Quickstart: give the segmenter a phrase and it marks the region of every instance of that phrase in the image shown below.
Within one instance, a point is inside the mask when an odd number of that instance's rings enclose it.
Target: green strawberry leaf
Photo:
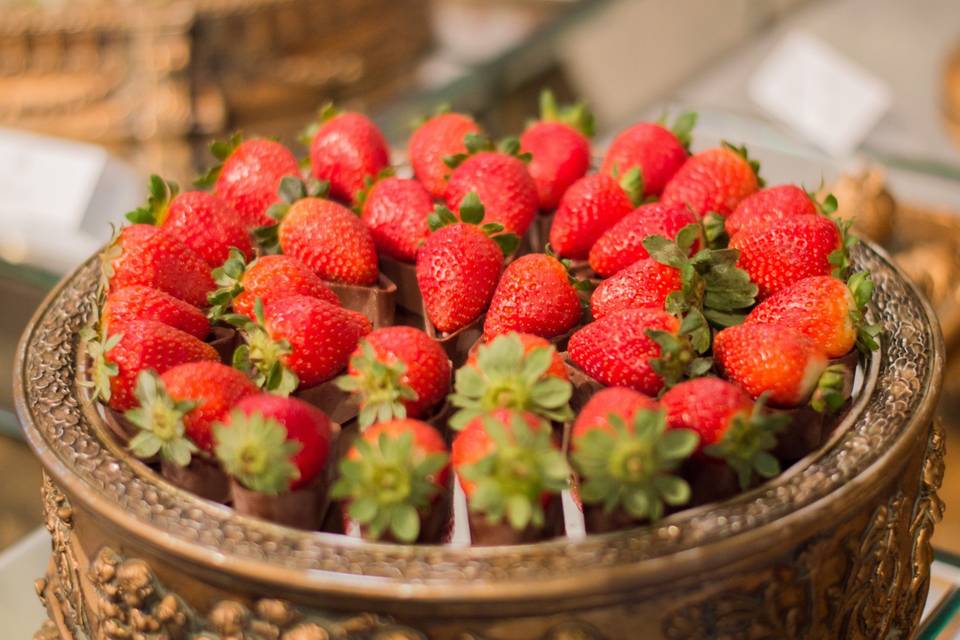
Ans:
[[[140,372],[137,378],[135,393],[140,406],[126,412],[125,417],[140,430],[128,445],[136,457],[148,458],[158,454],[166,460],[180,467],[185,467],[190,463],[192,455],[198,451],[197,447],[185,434],[185,417],[198,406],[198,402],[175,399],[169,395],[162,382],[155,372],[147,370]]]
[[[205,188],[213,187],[222,170],[223,164],[233,152],[244,140],[242,133],[238,131],[225,140],[215,141],[211,143],[209,149],[211,153],[218,162],[213,166],[204,174],[196,179],[193,184],[198,187]]]
[[[752,484],[755,474],[765,478],[772,478],[780,473],[779,461],[768,452],[777,444],[777,434],[789,424],[791,419],[788,415],[779,413],[768,414],[765,409],[766,393],[758,399],[749,415],[739,414],[732,418],[720,441],[705,448],[704,453],[709,456],[722,459],[736,472],[741,489],[746,490]]]
[[[417,394],[405,380],[407,366],[403,361],[385,362],[378,357],[371,343],[365,339],[360,341],[359,352],[350,359],[350,373],[336,378],[335,383],[340,389],[351,393],[360,409],[359,424],[361,429],[367,428],[375,421],[383,421],[405,418],[407,414],[406,403],[417,399]]]
[[[291,459],[302,449],[302,442],[287,439],[287,429],[273,418],[268,418],[259,413],[246,414],[240,411],[232,411],[228,425],[221,424],[214,426],[215,453],[226,473],[247,489],[269,495],[278,495],[289,491],[291,483],[300,478],[300,471]]]

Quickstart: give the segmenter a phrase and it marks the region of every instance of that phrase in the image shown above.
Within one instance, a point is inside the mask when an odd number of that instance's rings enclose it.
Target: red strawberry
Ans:
[[[361,217],[369,229],[379,254],[407,263],[415,263],[418,246],[429,235],[428,218],[434,207],[430,193],[417,181],[391,177],[376,182],[364,197]]]
[[[197,307],[206,307],[207,295],[214,287],[209,265],[190,248],[165,231],[150,225],[136,224],[122,228],[116,238],[101,256],[103,277],[109,290],[116,290],[135,285],[142,285],[158,289]]]
[[[819,215],[803,215],[774,221],[745,229],[731,238],[728,246],[741,252],[736,265],[748,273],[752,281],[757,284],[761,300],[806,277],[818,275],[829,275],[844,244],[841,233],[832,219]]]
[[[134,285],[109,292],[103,306],[100,319],[101,326],[106,336],[110,336],[122,329],[123,324],[138,320],[151,320],[160,322],[185,332],[201,340],[209,334],[209,322],[202,312],[195,307],[158,289],[140,285]]]
[[[672,379],[680,376],[671,370],[678,366],[684,367],[695,360],[688,343],[681,339],[675,339],[676,344],[665,352],[658,340],[667,344],[669,336],[676,336],[680,327],[679,319],[661,310],[646,308],[625,310],[608,315],[585,326],[571,336],[568,347],[568,352],[573,362],[589,375],[606,386],[625,386],[650,395],[656,395],[664,385],[663,373]]]
[[[270,495],[277,495],[303,487],[313,481],[325,467],[329,456],[333,434],[330,420],[322,411],[301,400],[263,393],[246,397],[235,405],[222,424],[215,427],[215,452],[225,471],[247,489]]]
[[[514,530],[522,530],[528,527],[541,528],[546,523],[542,504],[548,496],[558,494],[568,486],[570,470],[552,437],[549,426],[533,414],[506,409],[499,409],[475,417],[455,439],[451,449],[451,464],[460,481],[472,513],[484,516],[489,523],[495,524],[506,519]]]
[[[449,398],[450,403],[460,410],[450,418],[449,425],[455,429],[461,429],[477,416],[499,408],[506,408],[528,412],[555,422],[567,422],[573,415],[569,405],[572,389],[563,363],[553,346],[540,337],[515,332],[498,336],[488,343],[480,345],[469,357],[467,363],[456,372],[455,391]]]
[[[768,393],[770,405],[788,407],[801,405],[813,396],[811,403],[817,410],[836,409],[845,400],[840,393],[844,380],[835,367],[828,368],[828,357],[815,342],[799,331],[785,326],[752,323],[733,326],[719,332],[714,339],[714,358],[725,377],[742,388],[753,397]]]
[[[762,402],[756,403],[737,386],[715,377],[708,376],[679,383],[664,394],[660,402],[667,412],[667,423],[671,430],[680,429],[693,430],[699,437],[698,452],[725,460],[737,473],[741,488],[746,490],[755,474],[765,478],[775,477],[780,471],[779,461],[769,452],[777,444],[776,434],[791,420],[783,414],[768,415],[763,410]]]
[[[830,276],[814,276],[800,280],[761,302],[746,318],[745,323],[773,324],[798,330],[813,340],[831,358],[838,358],[846,354],[859,342],[863,349],[877,349],[876,338],[880,330],[880,326],[864,324],[863,308],[870,299],[874,286],[867,272],[858,272],[846,283]]]
[[[441,113],[428,119],[415,130],[408,141],[408,158],[416,177],[428,191],[433,198],[440,199],[444,197],[448,177],[452,169],[447,164],[445,160],[467,155],[468,149],[464,141],[467,134],[481,134],[481,129],[470,116],[459,113]]]
[[[498,281],[505,255],[512,254],[518,242],[517,236],[510,234],[489,235],[498,233],[502,228],[498,223],[478,226],[484,219],[484,209],[474,192],[465,197],[460,210],[460,223],[449,210],[440,207],[430,218],[431,233],[417,252],[416,275],[427,317],[439,332],[453,332],[471,323],[485,311],[489,304]]]
[[[365,181],[373,179],[389,165],[389,150],[383,135],[371,120],[362,114],[349,112],[337,113],[330,105],[321,111],[321,122],[311,134],[310,151],[311,168],[313,177],[330,182],[330,192],[333,197],[349,202],[365,187]]]
[[[455,211],[461,208],[465,197],[475,191],[486,210],[486,223],[500,223],[508,232],[523,236],[538,210],[538,202],[536,186],[523,161],[505,152],[481,151],[466,158],[453,171],[448,181],[445,197],[448,208]]]
[[[243,255],[234,251],[223,266],[213,271],[214,278],[220,288],[210,295],[209,301],[214,305],[210,312],[211,317],[220,317],[232,306],[234,312],[255,320],[254,309],[257,298],[265,305],[291,295],[303,295],[313,297],[340,306],[338,297],[317,275],[297,259],[282,254],[261,256],[249,264],[245,262]]]
[[[609,277],[637,261],[650,255],[642,243],[647,238],[656,234],[670,239],[675,239],[679,231],[688,225],[698,223],[697,216],[686,207],[681,205],[672,205],[657,202],[640,206],[625,216],[601,235],[593,245],[589,253],[589,262],[592,269],[600,276]],[[703,240],[698,237],[689,250],[691,255],[699,250]]]
[[[375,424],[364,431],[339,465],[339,478],[331,491],[331,496],[347,503],[346,514],[361,525],[364,537],[375,540],[387,535],[400,542],[413,543],[421,534],[421,524],[447,485],[449,473],[447,448],[442,436],[431,425],[415,420],[399,419]]]
[[[372,331],[370,321],[362,314],[337,306],[316,298],[300,295],[292,295],[272,302],[266,306],[255,304],[256,321],[238,321],[246,344],[239,347],[234,354],[234,366],[248,373],[261,388],[285,395],[299,388],[308,388],[330,379],[346,367],[351,353],[356,349],[360,338]]]
[[[378,263],[376,249],[370,232],[361,220],[349,209],[338,203],[318,197],[305,197],[293,203],[282,217],[277,229],[279,245],[284,253],[298,259],[324,280],[364,286],[375,285],[378,275]]]
[[[551,338],[562,335],[577,325],[582,315],[582,307],[577,291],[565,266],[553,256],[542,254],[527,254],[511,262],[503,272],[492,298],[484,323],[484,335],[487,341],[498,335],[515,331]]]
[[[360,407],[359,422],[362,429],[376,422],[408,417],[415,418],[425,417],[444,400],[450,388],[451,369],[445,350],[421,330],[404,326],[393,326],[375,330],[363,338],[350,360],[348,374],[337,379],[339,388],[354,393]]]
[[[235,211],[216,195],[199,191],[180,193],[176,184],[166,182],[154,174],[150,179],[150,196],[146,205],[128,213],[126,217],[135,224],[151,224],[161,227],[191,248],[212,267],[218,266],[226,260],[231,248],[236,248],[249,259],[253,256],[253,248],[248,231],[238,219]]]
[[[696,121],[696,113],[687,113],[678,117],[672,131],[656,123],[640,122],[619,133],[612,142],[604,158],[601,168],[601,172],[611,176],[624,175],[635,167],[640,169],[643,187],[640,192],[645,195],[659,195],[666,185],[687,159],[691,133]]]
[[[569,186],[586,174],[591,162],[589,137],[593,135],[593,117],[583,104],[559,108],[551,92],[545,89],[540,98],[540,120],[529,125],[520,138],[521,151],[532,155],[527,168],[536,185],[540,209],[547,210],[556,208],[563,194]]]
[[[682,280],[678,269],[658,262],[650,258],[645,258],[618,272],[613,276],[601,282],[594,291],[590,300],[592,314],[595,319],[626,309],[645,308],[663,309],[667,296],[676,291],[681,291]]]
[[[702,217],[712,212],[726,218],[743,199],[755,192],[762,183],[758,177],[759,164],[749,159],[745,147],[735,147],[725,143],[722,147],[706,150],[692,156],[673,177],[664,189],[662,199],[663,203],[687,205]]]
[[[189,334],[157,321],[146,320],[127,322],[119,327],[113,326],[114,333],[101,342],[89,329],[81,335],[87,342],[87,351],[92,361],[92,381],[96,396],[106,402],[116,411],[124,411],[136,406],[135,389],[137,378],[141,371],[150,370],[160,373],[180,364],[205,360],[210,361],[219,361],[219,355],[213,347]]]
[[[266,214],[269,207],[278,201],[278,190],[282,178],[288,176],[299,176],[301,172],[297,159],[292,152],[279,142],[257,138],[244,141],[238,132],[226,141],[214,142],[211,146],[211,152],[221,162],[195,183],[199,186],[214,186],[216,195],[232,207],[241,225],[248,230],[275,222]]]
[[[659,408],[657,402],[653,399],[632,389],[621,387],[606,387],[595,393],[583,407],[578,414],[571,433],[572,441],[575,449],[577,440],[591,431],[598,429],[612,433],[614,429],[610,422],[611,416],[616,416],[628,425],[632,425],[634,414],[641,410],[655,411]]]
[[[620,183],[605,174],[594,174],[583,177],[566,190],[556,211],[549,235],[550,245],[559,256],[574,259],[585,259],[594,243],[608,230],[633,210],[635,201],[638,172],[634,171],[627,174]]]
[[[607,515],[622,510],[630,519],[657,521],[662,517],[666,505],[679,506],[688,503],[692,493],[686,481],[673,474],[684,460],[692,454],[697,445],[697,435],[693,431],[681,429],[666,430],[665,415],[653,401],[638,394],[639,398],[626,398],[632,407],[609,412],[598,420],[583,423],[574,433],[571,450],[572,461],[580,476],[579,494],[584,503],[602,506]],[[607,389],[603,391],[625,393],[628,389]],[[613,398],[601,400],[605,405]]]
[[[191,455],[199,450],[212,454],[214,445],[213,436],[213,424],[225,418],[227,412],[242,398],[258,393],[258,389],[242,372],[217,362],[202,361],[183,364],[169,369],[158,377],[153,371],[142,371],[137,381],[136,393],[139,406],[126,412],[125,417],[142,430],[130,441],[130,449],[140,458],[149,458],[158,454],[182,468],[189,464]]]
[[[789,184],[784,184],[762,189],[742,200],[733,212],[725,220],[725,231],[731,236],[737,233],[742,229],[770,221],[793,216],[819,213],[817,204],[809,194],[799,187]]]

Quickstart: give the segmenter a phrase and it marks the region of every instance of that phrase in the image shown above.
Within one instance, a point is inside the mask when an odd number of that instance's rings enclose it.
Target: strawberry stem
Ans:
[[[581,477],[580,498],[587,504],[600,504],[608,515],[619,508],[637,520],[657,521],[662,517],[665,505],[678,506],[688,503],[692,492],[686,481],[673,473],[696,449],[699,439],[695,431],[684,429],[666,429],[665,411],[638,410],[629,425],[618,415],[611,413],[607,419],[612,429],[593,428],[575,440],[572,457],[574,465]]]
[[[428,217],[428,227],[432,233],[445,226],[461,223],[479,226],[481,230],[499,246],[505,257],[512,255],[519,245],[520,240],[517,235],[510,233],[504,233],[504,226],[498,223],[492,223],[482,224],[485,213],[485,209],[476,192],[471,190],[460,202],[459,217],[444,205],[436,204],[434,211]]]
[[[847,400],[844,390],[846,386],[848,371],[845,365],[841,364],[829,365],[820,377],[809,403],[814,410],[820,413],[831,414],[839,410]]]
[[[208,294],[207,299],[211,306],[207,314],[209,319],[213,322],[220,320],[230,308],[236,296],[243,292],[242,279],[248,266],[245,255],[237,248],[231,246],[227,259],[223,264],[212,271],[212,276],[218,288]]]
[[[574,104],[559,106],[552,91],[545,88],[541,93],[539,101],[540,113],[540,120],[546,122],[560,122],[566,124],[575,129],[588,138],[593,137],[595,130],[594,116],[584,103],[580,102]]]
[[[533,429],[520,414],[514,414],[507,425],[488,415],[483,417],[483,428],[494,443],[494,451],[482,459],[458,470],[462,476],[476,485],[469,498],[468,506],[472,512],[485,515],[490,524],[496,524],[506,519],[514,530],[522,530],[530,526],[541,528],[546,522],[541,498],[548,494],[557,494],[569,486],[570,469],[561,452],[553,446],[550,429],[545,425]]]
[[[364,429],[376,422],[405,418],[407,414],[405,402],[417,400],[417,394],[405,381],[407,365],[400,361],[387,363],[378,358],[373,346],[366,340],[360,340],[360,353],[351,358],[350,367],[353,372],[339,377],[334,381],[339,389],[352,393],[360,408],[358,419],[360,427]]]
[[[193,184],[198,187],[205,188],[213,187],[221,172],[225,161],[244,140],[242,133],[238,131],[232,134],[229,139],[211,142],[209,149],[211,153],[219,162],[214,165],[203,175],[194,180]]]
[[[170,203],[180,190],[175,182],[163,180],[160,176],[152,174],[148,183],[148,200],[146,204],[125,214],[126,218],[133,224],[140,224],[161,225],[165,221]]]
[[[459,409],[450,419],[449,424],[455,430],[461,430],[476,417],[497,408],[505,408],[531,412],[545,419],[557,422],[567,422],[574,416],[569,403],[573,391],[570,382],[547,373],[556,352],[553,346],[537,347],[525,354],[520,335],[513,332],[498,337],[478,348],[476,364],[463,365],[455,374],[454,392],[449,398],[451,404]]]
[[[302,443],[287,439],[287,430],[282,424],[259,413],[247,414],[241,411],[233,411],[228,425],[218,425],[214,427],[215,452],[225,471],[247,489],[270,495],[278,495],[289,491],[291,483],[300,478],[300,472],[291,459],[302,449]]]
[[[742,413],[732,417],[731,422],[720,441],[705,448],[704,453],[709,456],[723,459],[736,472],[741,490],[746,490],[750,485],[755,475],[765,478],[772,478],[780,473],[779,461],[769,452],[777,443],[776,434],[789,424],[791,418],[784,414],[770,414],[765,411],[766,395],[758,399],[749,415]]]
[[[350,455],[343,458],[339,464],[340,477],[331,489],[331,497],[348,501],[347,514],[364,527],[364,534],[373,539],[379,539],[388,530],[399,542],[410,543],[417,541],[421,526],[421,514],[427,511],[440,490],[435,477],[448,464],[449,454],[439,452],[425,455],[414,447],[413,433],[406,432],[395,437],[382,432],[374,443],[362,438],[357,440]]]
[[[231,365],[249,376],[257,386],[266,391],[285,396],[296,390],[299,385],[299,380],[296,374],[284,365],[283,358],[291,353],[290,343],[285,340],[274,340],[265,327],[263,304],[261,299],[257,298],[254,306],[255,320],[251,320],[245,316],[237,314],[224,315],[222,319],[237,327],[246,342],[235,349]]]
[[[141,371],[137,379],[135,393],[140,406],[127,411],[124,416],[141,430],[130,441],[128,447],[138,458],[150,458],[158,454],[164,459],[180,467],[186,467],[190,462],[193,454],[198,452],[198,448],[185,434],[184,417],[197,407],[197,403],[192,401],[177,401],[170,396],[159,377],[153,371]]]

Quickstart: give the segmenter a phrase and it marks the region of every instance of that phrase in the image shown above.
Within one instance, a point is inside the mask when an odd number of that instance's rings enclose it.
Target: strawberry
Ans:
[[[505,151],[479,151],[465,158],[454,169],[450,176],[444,198],[448,208],[455,211],[462,208],[464,199],[474,191],[486,208],[486,222],[501,224],[508,232],[523,236],[538,210],[538,201],[536,185],[531,177],[523,160],[509,153],[517,150],[519,143],[515,140],[504,142]]]
[[[639,169],[642,182],[641,194],[657,196],[663,191],[664,187],[686,161],[692,131],[696,123],[696,113],[685,113],[678,117],[671,131],[658,123],[640,122],[619,133],[612,142],[605,155],[601,168],[602,173],[613,176],[623,175],[635,168]]]
[[[590,297],[591,312],[595,320],[624,309],[639,308],[650,308],[663,309],[666,299],[671,293],[682,290],[682,282],[680,271],[673,267],[662,264],[651,258],[645,258],[637,261],[599,284]]]
[[[351,357],[347,374],[337,379],[338,388],[354,393],[360,407],[359,420],[362,429],[377,421],[381,422],[393,419],[425,417],[444,400],[450,388],[451,366],[442,347],[421,330],[404,326],[394,326],[374,330],[363,339]]]
[[[136,224],[122,228],[114,240],[101,256],[103,279],[107,290],[117,290],[136,284],[156,288],[197,307],[205,307],[208,293],[215,288],[208,264],[190,248],[162,229],[150,225]]]
[[[291,295],[306,295],[340,307],[340,302],[335,293],[313,272],[297,259],[282,254],[261,256],[248,265],[239,251],[232,251],[227,261],[212,273],[219,288],[209,295],[208,301],[213,305],[209,313],[212,318],[219,318],[232,306],[233,311],[254,320],[254,303],[259,299],[266,305]]]
[[[267,214],[268,208],[278,201],[278,189],[283,176],[299,176],[301,172],[298,161],[292,152],[279,142],[260,138],[245,140],[237,132],[228,140],[211,143],[211,153],[221,162],[209,170],[207,174],[195,182],[196,186],[214,187],[216,195],[233,208],[241,225],[249,231],[256,227],[268,225],[273,222]]]
[[[769,452],[777,445],[776,433],[786,426],[791,419],[783,414],[766,414],[762,400],[755,403],[742,389],[728,382],[712,376],[707,376],[679,383],[664,394],[661,401],[667,415],[667,423],[671,431],[679,429],[692,431],[699,436],[698,453],[722,459],[736,472],[742,489],[748,488],[755,474],[770,479],[780,473],[779,461]]]
[[[828,367],[828,357],[815,342],[799,331],[786,326],[750,323],[728,327],[717,334],[714,341],[714,359],[725,377],[742,388],[754,398],[767,393],[771,406],[796,407],[809,400],[815,409],[822,412],[839,408],[845,399],[841,393],[844,380],[842,365]]]
[[[614,427],[610,423],[610,416],[616,416],[628,424],[632,423],[634,414],[640,410],[657,410],[659,407],[656,400],[634,390],[624,387],[605,387],[593,394],[579,412],[573,426],[571,433],[574,442],[580,437],[595,429],[601,429],[613,433]]]
[[[499,408],[507,408],[530,413],[555,422],[567,422],[573,415],[569,405],[572,389],[563,363],[554,347],[541,337],[514,332],[496,337],[488,343],[482,344],[469,357],[467,363],[455,373],[455,391],[449,398],[450,403],[459,409],[449,420],[451,428],[462,429],[477,416]]]
[[[191,248],[212,267],[218,266],[226,260],[231,248],[236,248],[249,259],[253,256],[253,248],[248,231],[239,221],[235,212],[228,204],[215,195],[199,191],[180,193],[175,183],[165,181],[157,175],[152,175],[149,184],[150,195],[146,205],[126,214],[127,219],[136,224],[151,224],[161,227]]]
[[[202,340],[209,334],[210,328],[208,320],[199,309],[158,289],[140,285],[134,285],[109,292],[104,303],[100,318],[101,326],[105,335],[110,336],[122,329],[123,324],[138,320],[151,320],[160,322],[185,332]]]
[[[446,191],[447,180],[451,170],[446,161],[455,163],[457,158],[465,158],[468,153],[468,149],[464,141],[468,134],[480,135],[481,129],[469,115],[448,112],[438,114],[428,119],[418,126],[409,138],[408,145],[408,158],[416,177],[428,191],[433,198],[442,199]]]
[[[820,215],[802,215],[773,221],[745,229],[730,238],[730,247],[741,252],[736,265],[748,273],[751,280],[758,285],[760,300],[764,299],[806,277],[830,275],[844,250],[844,241],[842,233],[831,219]]]
[[[828,197],[821,206],[811,195],[796,185],[785,184],[762,189],[742,200],[725,220],[725,231],[731,236],[748,227],[783,218],[818,213],[832,213],[836,208],[835,198]]]
[[[519,239],[513,234],[501,233],[503,226],[495,223],[481,224],[484,219],[484,208],[474,192],[464,198],[460,211],[460,221],[447,209],[439,206],[429,220],[432,232],[417,252],[416,276],[423,299],[426,315],[439,332],[453,332],[471,323],[486,310],[496,288],[505,256],[514,253]]]
[[[646,238],[655,235],[660,235],[670,239],[675,239],[680,230],[688,225],[699,223],[697,216],[685,206],[656,202],[640,206],[625,216],[601,235],[590,249],[589,262],[592,269],[602,277],[609,277],[639,260],[645,258],[649,255],[643,243]],[[703,239],[698,236],[690,248],[691,254],[699,250]]]
[[[219,361],[219,356],[213,347],[189,334],[160,322],[151,320],[137,320],[113,327],[114,333],[105,339],[99,339],[89,327],[80,336],[87,341],[87,352],[92,361],[91,385],[94,389],[94,396],[109,404],[115,411],[124,411],[136,406],[135,388],[138,375],[141,371],[149,369],[161,374],[172,367],[189,362],[205,361]]]
[[[679,204],[688,206],[701,216],[714,213],[724,218],[730,214],[742,200],[756,191],[764,183],[758,178],[759,163],[750,159],[745,148],[723,143],[722,147],[705,150],[692,156],[676,173],[663,190],[662,201],[668,204]]]
[[[636,201],[639,171],[633,169],[619,182],[605,174],[594,174],[583,177],[566,190],[555,213],[549,236],[550,244],[560,257],[575,259],[586,259],[594,243],[608,230],[633,210]]]
[[[406,263],[415,263],[418,247],[429,233],[428,218],[434,207],[430,193],[417,181],[393,177],[389,177],[375,183],[364,196],[361,217],[369,229],[378,253]]]
[[[672,384],[685,375],[702,375],[709,366],[709,362],[696,356],[687,338],[678,334],[682,325],[676,317],[658,309],[645,308],[626,310],[610,314],[583,327],[571,336],[567,350],[573,362],[587,374],[606,386],[625,386],[650,395],[656,395],[664,385],[665,381]]]
[[[310,195],[306,185],[290,179],[284,181],[281,188],[292,204],[275,206],[270,213],[280,221],[276,226],[259,229],[256,235],[266,249],[271,249],[274,237],[282,252],[299,260],[324,280],[362,286],[375,285],[378,277],[378,261],[374,241],[368,228],[350,209],[334,201]]]
[[[540,254],[528,254],[516,259],[508,265],[501,276],[493,295],[484,323],[484,337],[489,340],[498,335],[514,331],[550,338],[562,335],[577,325],[582,315],[582,308],[577,288],[580,284],[569,273],[565,265],[552,255]]]
[[[346,514],[361,525],[364,537],[375,540],[387,535],[400,542],[413,543],[420,535],[422,522],[447,486],[449,473],[447,447],[440,433],[428,424],[416,420],[398,419],[378,423],[365,430],[339,464],[340,475],[330,492],[333,498],[346,502]]]
[[[522,530],[528,527],[541,528],[545,525],[544,500],[550,496],[558,494],[568,486],[570,469],[553,439],[549,426],[533,414],[509,409],[497,409],[489,413],[475,416],[454,439],[451,449],[451,464],[460,481],[471,512],[485,517],[488,523],[495,524],[506,519],[514,530]]]
[[[250,375],[256,384],[266,390],[285,395],[297,389],[309,388],[332,378],[347,365],[350,355],[357,347],[359,339],[371,331],[371,322],[363,315],[316,298],[300,295],[293,295],[276,300],[265,306],[259,300],[254,306],[254,322],[244,316],[227,316],[228,320],[239,327],[246,343],[236,349],[233,360],[234,366]]]
[[[158,376],[152,371],[141,371],[137,379],[136,394],[139,406],[126,412],[124,416],[141,430],[130,442],[130,448],[137,457],[148,458],[158,454],[182,468],[188,465],[192,454],[198,451],[213,453],[213,425],[223,419],[228,411],[242,398],[258,393],[258,389],[242,372],[217,362],[200,361],[177,365]]]
[[[540,210],[551,210],[557,207],[563,194],[569,186],[586,174],[591,162],[589,138],[593,135],[593,116],[582,103],[560,108],[549,90],[543,90],[540,99],[540,120],[529,125],[520,137],[520,147],[522,152],[531,154],[531,159],[527,168],[536,185]]]
[[[269,495],[277,495],[301,488],[313,481],[325,467],[330,452],[333,436],[331,422],[323,412],[309,404],[298,399],[263,393],[248,396],[237,402],[224,421],[214,428],[215,452],[225,471],[247,489]]]
[[[573,437],[571,450],[573,463],[580,476],[579,494],[584,503],[601,505],[607,515],[622,509],[631,519],[657,521],[663,516],[665,505],[679,506],[690,502],[691,489],[685,480],[674,474],[680,465],[697,447],[697,433],[687,429],[667,429],[664,412],[651,400],[647,399],[650,407],[635,400],[633,410],[608,413],[602,420],[583,424]]]
[[[381,132],[371,120],[362,114],[350,112],[339,113],[329,104],[320,111],[321,121],[308,132],[312,176],[330,182],[330,195],[346,202],[352,202],[357,193],[363,189],[367,181],[373,179],[389,166],[389,152],[387,143]]]
[[[798,281],[761,302],[746,318],[746,323],[773,324],[796,329],[810,338],[831,358],[838,358],[849,352],[856,344],[866,351],[878,349],[876,339],[881,329],[879,325],[869,325],[864,322],[863,310],[872,295],[874,285],[867,272],[857,272],[846,283],[831,276],[812,276]]]

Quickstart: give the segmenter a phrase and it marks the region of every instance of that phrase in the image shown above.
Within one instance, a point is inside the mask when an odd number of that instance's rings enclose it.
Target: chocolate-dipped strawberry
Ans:
[[[611,530],[642,521],[655,521],[661,518],[667,508],[682,506],[689,501],[691,494],[689,485],[679,474],[680,465],[695,451],[698,441],[697,433],[688,429],[667,429],[665,413],[654,400],[630,389],[613,387],[599,391],[587,404],[575,423],[572,435],[571,457],[580,479],[579,496],[587,507],[586,514],[589,531]]]
[[[570,469],[554,439],[549,425],[532,413],[505,409],[498,409],[475,417],[457,436],[452,445],[451,462],[468,502],[471,537],[473,545],[502,544],[534,541],[546,537],[547,523],[545,506],[569,485]]]
[[[338,388],[353,394],[359,406],[359,424],[363,429],[374,423],[393,419],[426,417],[442,403],[450,388],[451,367],[444,350],[423,331],[411,327],[395,326],[374,330],[365,337],[351,357],[347,374],[337,379]]]
[[[326,415],[311,405],[298,399],[260,393],[240,400],[221,423],[214,428],[215,454],[231,480],[231,495],[236,510],[287,525],[310,529],[317,527],[321,516],[321,503],[324,491],[323,474],[336,430]]]
[[[538,336],[510,332],[478,346],[464,366],[457,370],[455,377],[455,391],[448,400],[459,410],[450,418],[450,427],[461,430],[478,416],[503,408],[526,412],[554,422],[564,422],[574,417],[569,403],[573,391],[563,364],[554,346]]]
[[[428,424],[413,419],[397,419],[377,423],[362,433],[339,464],[339,477],[331,491],[331,496],[345,504],[345,516],[359,525],[362,537],[373,540],[386,539],[409,544],[419,540],[438,542],[449,511],[441,502],[447,485],[449,456],[442,435]]]

